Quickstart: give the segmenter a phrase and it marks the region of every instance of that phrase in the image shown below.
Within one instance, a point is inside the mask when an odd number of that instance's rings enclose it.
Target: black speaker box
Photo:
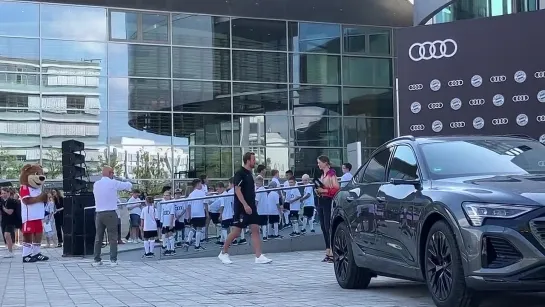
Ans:
[[[70,178],[79,178],[84,177],[86,176],[86,172],[85,168],[77,166],[70,166],[64,165],[63,168],[63,178],[69,179]]]
[[[86,190],[88,186],[88,182],[84,180],[80,179],[63,179],[63,189],[65,192]]]
[[[82,193],[78,194],[67,194],[64,200],[63,230],[64,234],[63,252],[63,256],[84,256],[84,246],[87,246],[86,250],[87,254],[92,254],[94,238],[95,236],[94,215],[95,209],[84,209],[86,208],[94,206],[94,195],[91,193]]]
[[[79,141],[73,140],[62,141],[62,152],[76,152],[83,151],[84,149],[84,143]]]
[[[85,163],[85,156],[82,154],[67,152],[63,152],[62,155],[62,165],[66,166],[70,166],[79,165]]]

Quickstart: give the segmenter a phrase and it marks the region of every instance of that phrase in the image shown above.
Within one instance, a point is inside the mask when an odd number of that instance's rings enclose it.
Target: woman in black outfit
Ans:
[[[323,262],[333,263],[333,257],[331,249],[330,234],[329,232],[331,220],[332,200],[340,188],[337,178],[335,170],[331,168],[330,159],[326,156],[318,156],[317,162],[322,174],[320,180],[323,186],[316,188],[316,193],[318,194],[319,198],[317,209],[321,227],[326,247],[326,254]]]
[[[55,211],[54,218],[56,230],[57,235],[58,243],[57,247],[62,247],[63,241],[63,235],[62,228],[63,224],[64,204],[64,198],[60,191],[58,189],[54,189],[53,191],[52,189],[52,195],[54,200],[55,206]]]

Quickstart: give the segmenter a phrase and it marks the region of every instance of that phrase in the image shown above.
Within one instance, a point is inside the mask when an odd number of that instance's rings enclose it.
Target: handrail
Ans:
[[[209,195],[204,197],[194,198],[189,199],[186,197],[175,199],[170,200],[154,199],[154,201],[161,201],[161,203],[176,203],[188,201],[201,200],[212,199],[226,197],[233,197],[235,194],[218,194],[216,195]],[[285,187],[272,188],[259,191],[256,191],[256,193],[263,193],[273,191],[279,191],[288,190],[296,188],[307,187],[311,186],[314,187],[314,184],[308,184],[304,185],[301,185]],[[139,201],[119,203],[118,205],[125,205],[141,203],[145,203],[144,199]],[[83,208],[86,209],[96,209],[96,206]],[[341,181],[340,183],[351,182],[349,181]]]

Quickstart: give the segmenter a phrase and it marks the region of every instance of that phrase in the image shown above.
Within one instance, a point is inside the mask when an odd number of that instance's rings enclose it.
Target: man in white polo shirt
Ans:
[[[108,166],[104,166],[102,172],[102,178],[94,183],[93,190],[95,200],[96,212],[95,222],[96,228],[96,234],[94,250],[94,261],[93,266],[102,265],[101,252],[105,229],[107,231],[110,245],[110,258],[112,267],[117,265],[117,240],[118,236],[117,231],[117,207],[118,191],[126,190],[130,191],[132,187],[131,182],[124,182],[113,179],[114,173],[113,169]]]

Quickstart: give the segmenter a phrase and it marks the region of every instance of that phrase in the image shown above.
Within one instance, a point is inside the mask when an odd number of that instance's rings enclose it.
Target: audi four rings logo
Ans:
[[[508,124],[508,119],[506,118],[496,118],[492,120],[492,124],[495,125],[503,125]]]
[[[545,90],[542,90],[538,92],[537,96],[537,100],[542,103],[545,103]]]
[[[470,100],[469,101],[469,105],[472,106],[476,106],[485,104],[485,99],[472,99]]]
[[[462,86],[463,84],[463,80],[452,80],[448,82],[448,86],[451,87],[455,87]]]
[[[535,72],[534,77],[538,79],[543,78],[545,78],[545,71],[537,71],[539,72]]]
[[[538,161],[538,166],[541,167],[545,167],[545,161]]]
[[[527,95],[516,95],[512,97],[512,101],[515,102],[524,102],[529,100],[531,98]]]
[[[409,91],[415,91],[422,90],[423,88],[423,84],[412,84],[408,86]]]
[[[504,75],[500,75],[498,76],[494,76],[490,77],[490,82],[494,83],[498,83],[506,81],[506,76]]]
[[[425,126],[422,124],[418,125],[412,125],[410,128],[411,131],[421,131],[425,129]]]
[[[545,122],[545,115],[540,115],[536,117],[537,122]]]
[[[439,102],[435,103],[430,103],[429,102],[428,107],[431,111],[431,109],[439,109],[443,108],[443,103]]]
[[[442,40],[429,41],[421,43],[415,43],[410,46],[408,53],[411,60],[416,61],[436,59],[449,58],[455,55],[457,51],[458,47],[456,42],[452,39],[447,39],[440,41]]]
[[[465,127],[465,122],[451,122],[450,124],[450,128],[454,128],[453,129],[457,128],[461,128]]]

